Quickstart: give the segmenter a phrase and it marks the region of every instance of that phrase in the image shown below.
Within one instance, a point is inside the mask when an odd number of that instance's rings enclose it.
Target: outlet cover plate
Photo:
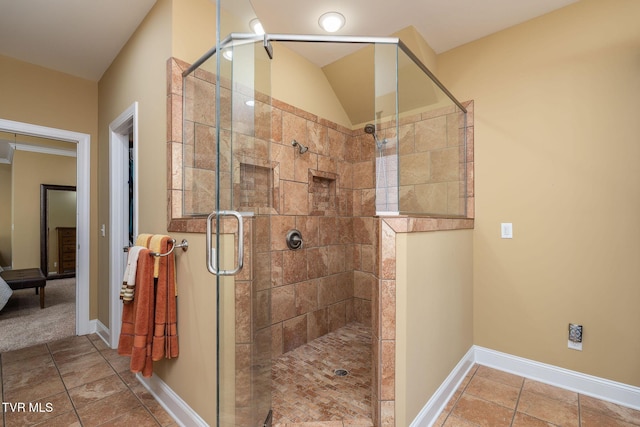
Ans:
[[[574,342],[570,340],[568,340],[568,348],[571,349],[575,350],[582,351],[582,342]]]
[[[512,223],[501,223],[501,238],[506,239],[512,239],[513,237],[513,230]]]

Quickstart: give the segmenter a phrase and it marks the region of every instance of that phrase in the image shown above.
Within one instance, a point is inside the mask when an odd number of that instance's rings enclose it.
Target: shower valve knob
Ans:
[[[286,238],[287,245],[290,249],[294,250],[299,249],[303,246],[303,241],[302,236],[299,230],[293,229],[287,233]]]

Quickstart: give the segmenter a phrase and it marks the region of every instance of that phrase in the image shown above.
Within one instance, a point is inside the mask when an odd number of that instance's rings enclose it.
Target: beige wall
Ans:
[[[181,1],[159,0],[104,75],[99,84],[100,140],[105,141],[100,150],[100,199],[101,205],[99,223],[109,224],[108,151],[108,126],[117,116],[134,102],[139,102],[139,232],[167,233],[167,199],[166,68],[167,61],[172,55],[188,61],[194,61],[215,43],[215,3],[205,0]],[[189,250],[176,255],[177,282],[179,289],[178,299],[180,356],[176,359],[154,364],[154,372],[209,424],[215,425],[215,280],[206,270],[204,251],[204,235],[171,233],[179,242],[183,237],[189,240]],[[100,240],[101,259],[105,260],[100,266],[100,321],[108,325],[108,308],[108,237]]]
[[[11,174],[11,164],[0,164],[0,267],[6,267],[10,266],[12,256],[11,243],[11,187],[12,183]]]
[[[16,60],[8,57],[0,56],[0,92],[3,96],[0,100],[0,118],[20,122],[89,134],[91,139],[90,168],[90,194],[97,195],[97,166],[98,144],[97,138],[98,114],[98,90],[97,83]],[[97,317],[97,292],[98,262],[97,243],[98,227],[96,222],[98,202],[97,197],[92,197],[90,201],[90,224],[89,235],[91,248],[89,272],[90,286],[90,301],[89,315],[92,320]]]
[[[76,185],[76,157],[57,156],[20,150],[16,150],[13,158],[12,181],[17,187],[13,190],[12,215],[14,228],[12,235],[12,269],[35,268],[40,268],[40,184],[65,185]]]
[[[638,59],[640,2],[629,0],[583,0],[571,6],[440,55],[438,67],[441,80],[460,99],[475,99],[475,172],[476,216],[474,238],[474,344],[640,387],[640,335],[632,332],[639,323],[640,278],[640,169],[636,163],[640,157],[638,107],[640,96],[640,63]],[[584,325],[583,352],[567,349],[567,325],[571,322]],[[500,222],[513,222],[514,239],[500,240]]]
[[[337,98],[323,70],[287,47],[287,43],[274,43],[274,59],[271,66],[272,94],[274,98],[295,106],[301,109],[351,129],[352,124],[344,109]]]
[[[456,230],[424,233],[400,233],[396,235],[396,388],[396,426],[408,426],[473,344],[473,267],[473,230]]]

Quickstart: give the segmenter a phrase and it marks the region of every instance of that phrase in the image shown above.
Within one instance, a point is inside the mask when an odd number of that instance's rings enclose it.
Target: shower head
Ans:
[[[378,149],[382,149],[383,147],[387,142],[386,138],[381,141],[378,138],[376,132],[375,125],[373,124],[366,124],[364,128],[365,133],[373,135],[376,145]]]
[[[364,128],[365,133],[371,134],[375,135],[375,125],[371,124],[366,124]]]
[[[308,149],[308,147],[301,144],[297,141],[294,138],[291,143],[293,147],[298,146],[299,148],[299,153],[301,154],[305,153]]]

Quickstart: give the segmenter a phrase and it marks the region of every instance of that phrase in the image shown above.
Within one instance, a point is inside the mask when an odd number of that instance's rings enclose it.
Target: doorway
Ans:
[[[109,144],[110,168],[109,172],[110,192],[110,220],[109,229],[110,255],[109,278],[110,290],[109,295],[110,307],[109,336],[106,337],[112,348],[117,348],[121,328],[122,306],[119,296],[127,260],[127,254],[123,249],[132,246],[138,233],[138,153],[138,104],[136,101],[109,125]]]
[[[91,332],[89,313],[89,281],[90,251],[89,236],[90,214],[90,135],[71,131],[8,120],[0,119],[0,131],[69,142],[77,144],[76,148],[77,204],[77,238],[76,256],[77,264],[76,279],[77,283],[76,290],[76,335],[84,335]]]

